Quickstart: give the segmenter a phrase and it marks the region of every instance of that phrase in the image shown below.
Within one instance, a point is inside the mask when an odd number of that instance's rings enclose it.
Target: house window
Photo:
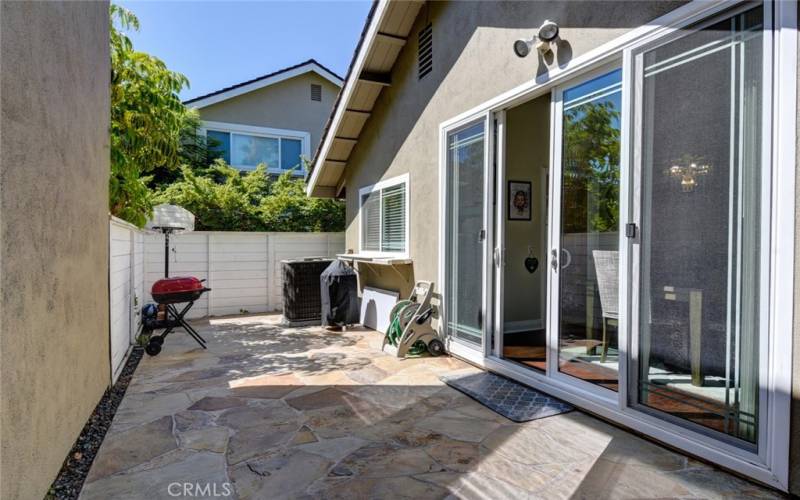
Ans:
[[[291,131],[278,131],[274,134],[270,133],[273,129],[263,129],[264,133],[253,131],[258,127],[250,127],[220,124],[211,125],[207,124],[206,133],[209,150],[215,157],[220,158],[233,167],[244,171],[253,170],[260,164],[264,164],[269,173],[280,173],[294,168],[301,175],[303,171],[302,156],[306,147],[307,138],[299,131],[297,137],[284,136],[282,132],[291,133]]]
[[[361,242],[361,251],[370,253],[407,254],[408,225],[407,188],[408,181],[407,175],[379,183],[360,190]]]
[[[230,164],[231,161],[230,156],[230,133],[213,130],[207,130],[207,138],[209,151],[213,153],[213,159],[219,158],[223,159],[226,163]]]

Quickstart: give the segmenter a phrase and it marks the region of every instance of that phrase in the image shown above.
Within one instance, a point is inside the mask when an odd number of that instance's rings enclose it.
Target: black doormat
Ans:
[[[482,372],[475,374],[447,376],[440,377],[444,383],[469,396],[490,409],[515,422],[525,422],[568,412],[574,409],[572,405],[506,378],[489,372]]]

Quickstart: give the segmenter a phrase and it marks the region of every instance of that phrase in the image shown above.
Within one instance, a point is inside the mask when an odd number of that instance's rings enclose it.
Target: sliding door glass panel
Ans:
[[[446,272],[446,319],[448,333],[455,338],[480,345],[482,338],[483,253],[485,235],[484,220],[484,169],[485,127],[482,121],[447,135],[447,161]]]
[[[559,308],[559,371],[615,391],[618,385],[618,283],[620,117],[621,101],[621,70],[616,70],[563,91],[560,230]]]
[[[759,386],[759,313],[761,216],[760,195],[762,170],[769,167],[761,164],[762,90],[762,10],[759,6],[639,55],[638,62],[642,76],[640,101],[642,170],[640,326],[637,402],[668,418],[700,430],[727,434],[744,446],[757,443]]]

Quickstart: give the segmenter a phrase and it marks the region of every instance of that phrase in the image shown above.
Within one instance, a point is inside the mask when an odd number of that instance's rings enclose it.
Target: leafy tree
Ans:
[[[269,194],[269,181],[262,166],[251,172],[242,173],[219,160],[207,169],[199,171],[186,166],[181,169],[182,179],[166,186],[154,196],[156,202],[180,205],[195,214],[195,229],[202,230],[260,231],[267,230],[257,215],[257,208],[261,200]]]
[[[242,173],[226,164],[213,149],[213,141],[198,133],[200,121],[197,113],[182,105],[179,94],[189,83],[185,76],[169,70],[161,60],[146,53],[135,51],[125,31],[139,29],[139,21],[130,11],[112,4],[110,8],[111,67],[111,150],[110,213],[142,227],[152,211],[153,202],[178,204],[195,213],[197,230],[282,231],[342,231],[344,227],[344,205],[338,200],[306,198],[304,181],[287,173],[276,179],[268,178],[263,164],[253,171]]]
[[[223,160],[218,159],[207,169],[181,168],[182,178],[158,191],[155,197],[155,202],[181,205],[195,215],[195,229],[200,230],[259,231],[294,231],[303,232],[344,230],[344,204],[337,200],[308,198],[305,193],[305,183],[287,171],[275,180],[267,176],[264,165],[260,165],[253,171],[241,172],[225,164]]]
[[[294,231],[303,232],[326,231],[344,231],[344,205],[341,201],[324,198],[307,198],[305,191],[306,185],[304,181],[292,176],[291,172],[286,172],[276,179],[270,186],[270,195],[261,200],[258,211],[261,218],[270,231]]]
[[[161,60],[146,53],[135,51],[130,40],[123,31],[139,29],[139,21],[133,13],[113,3],[110,7],[111,97],[111,140],[110,213],[142,227],[152,209],[152,196],[146,184],[152,179],[146,175],[158,167],[175,170],[189,151],[183,145],[186,134],[197,122],[197,116],[182,104],[178,94],[183,88],[188,87],[188,79],[180,73],[170,71]]]
[[[564,205],[564,230],[569,233],[602,232],[617,231],[619,215],[620,136],[618,107],[611,100],[580,105],[565,112],[564,121],[564,177],[563,181]]]

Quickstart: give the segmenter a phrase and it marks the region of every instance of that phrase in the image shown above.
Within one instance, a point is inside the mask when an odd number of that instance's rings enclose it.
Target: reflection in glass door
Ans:
[[[551,273],[558,286],[556,311],[557,333],[558,371],[611,390],[617,391],[619,358],[617,328],[618,324],[619,224],[621,70],[617,69],[562,91],[559,105],[560,157],[555,188],[560,214],[553,227],[558,232],[551,255]]]
[[[447,137],[446,184],[445,290],[446,304],[445,312],[448,334],[453,338],[478,345],[482,344],[484,283],[483,274],[486,231],[484,220],[485,140],[485,123],[483,120],[450,132]]]
[[[763,8],[759,6],[637,55],[638,84],[637,111],[642,128],[638,142],[641,149],[641,219],[638,367],[631,393],[639,407],[704,432],[711,430],[735,438],[735,443],[748,449],[758,443],[760,392],[759,367],[760,297],[767,297],[761,285],[763,236],[762,199],[762,176],[770,174],[767,165],[762,165]]]

